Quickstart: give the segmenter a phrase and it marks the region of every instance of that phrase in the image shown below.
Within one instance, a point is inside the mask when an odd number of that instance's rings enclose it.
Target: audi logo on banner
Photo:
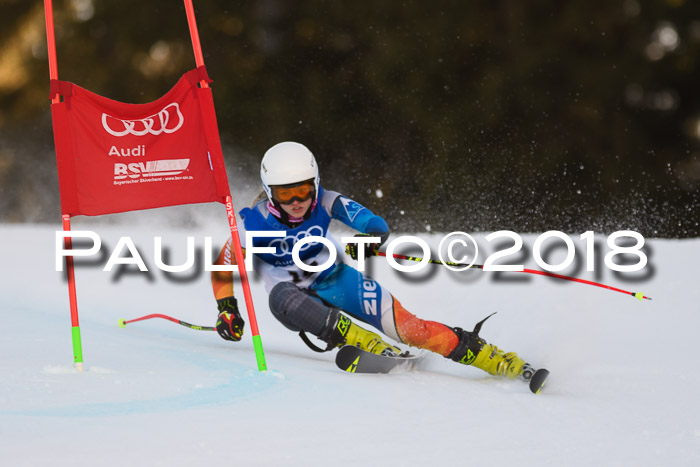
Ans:
[[[179,108],[178,103],[171,103],[163,108],[160,112],[139,120],[123,120],[109,115],[105,113],[102,114],[102,123],[105,130],[113,136],[120,137],[128,135],[143,136],[147,134],[158,135],[162,133],[170,134],[175,132],[184,124],[184,117]]]

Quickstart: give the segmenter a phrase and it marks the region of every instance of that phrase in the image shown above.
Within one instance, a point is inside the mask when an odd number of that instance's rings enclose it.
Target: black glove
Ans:
[[[355,237],[379,237],[381,238],[380,242],[376,243],[366,244],[364,247],[364,258],[368,258],[375,255],[380,246],[385,242],[389,235],[387,231],[386,233],[360,233],[355,235]],[[346,253],[354,260],[358,259],[359,243],[348,243],[346,247]]]
[[[244,331],[244,327],[245,323],[241,316],[237,305],[237,301],[235,297],[231,296],[217,300],[217,307],[219,311],[218,318],[216,324],[216,330],[223,339],[233,341],[240,341]]]

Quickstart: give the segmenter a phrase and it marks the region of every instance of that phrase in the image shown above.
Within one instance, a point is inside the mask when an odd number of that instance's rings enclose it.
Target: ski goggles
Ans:
[[[303,202],[311,198],[315,195],[315,186],[313,180],[308,180],[303,182],[291,185],[276,186],[272,186],[271,189],[273,199],[281,204],[290,204],[296,200],[300,202]]]

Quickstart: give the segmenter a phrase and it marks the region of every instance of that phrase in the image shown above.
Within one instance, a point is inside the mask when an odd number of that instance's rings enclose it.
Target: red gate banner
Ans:
[[[199,87],[201,81],[211,82],[203,66],[186,73],[169,92],[156,101],[145,104],[126,104],[102,97],[72,83],[56,80],[51,80],[51,98],[59,94],[64,100],[52,106],[62,213],[72,216],[83,214],[90,216],[167,206],[215,201],[224,203],[229,190],[218,134],[210,87]]]

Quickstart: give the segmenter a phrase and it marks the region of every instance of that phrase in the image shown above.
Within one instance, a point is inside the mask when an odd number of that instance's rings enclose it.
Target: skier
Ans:
[[[310,235],[326,237],[333,241],[328,232],[330,221],[335,219],[360,232],[357,236],[379,237],[381,242],[364,247],[366,258],[389,237],[389,228],[384,219],[363,206],[339,193],[322,188],[319,183],[319,172],[314,156],[304,145],[293,142],[282,142],[269,149],[261,161],[261,175],[263,190],[251,207],[240,210],[246,231],[285,231],[285,238],[257,237],[252,244],[256,247],[275,247],[275,253],[255,253],[253,267],[263,278],[269,294],[269,307],[272,313],[284,326],[300,334],[307,344],[312,345],[304,333],[310,333],[327,344],[327,350],[350,344],[372,353],[395,356],[401,354],[401,350],[378,335],[357,325],[350,317],[374,327],[397,342],[432,351],[462,364],[475,366],[491,374],[530,380],[535,370],[514,353],[506,353],[478,336],[482,321],[473,332],[418,318],[405,309],[397,299],[373,279],[342,262],[340,253],[329,268],[319,272],[307,272],[296,266],[292,259],[292,249],[297,241]],[[216,328],[222,338],[238,342],[243,334],[244,324],[234,297],[231,272],[212,272],[212,281],[219,312]],[[328,250],[322,243],[307,243],[300,250],[299,257],[307,265],[325,264],[329,256]],[[216,264],[234,264],[230,237],[217,259]],[[348,251],[354,260],[358,259],[358,244],[348,244]],[[366,304],[369,295],[374,301]]]

